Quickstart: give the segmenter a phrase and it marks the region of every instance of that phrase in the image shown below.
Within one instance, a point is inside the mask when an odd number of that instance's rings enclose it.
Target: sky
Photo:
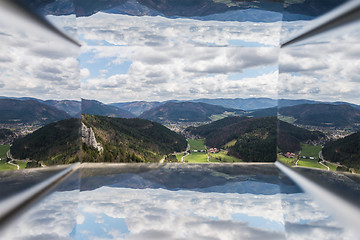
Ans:
[[[232,21],[206,21],[182,18],[172,19],[160,16],[133,16],[100,12],[88,17],[62,16],[48,16],[49,20],[77,37],[82,45],[80,49],[52,36],[24,21],[9,27],[4,21],[0,21],[0,75],[0,96],[21,97],[25,96],[43,99],[94,99],[107,103],[144,100],[148,101],[183,100],[202,98],[239,98],[262,97],[318,100],[323,101],[345,101],[360,104],[358,93],[360,77],[360,45],[358,39],[359,28],[331,38],[327,36],[315,44],[308,44],[280,49],[278,44],[291,33],[310,23],[306,21],[281,22],[277,20],[273,22],[248,21],[244,22]],[[228,16],[237,16],[232,12]]]

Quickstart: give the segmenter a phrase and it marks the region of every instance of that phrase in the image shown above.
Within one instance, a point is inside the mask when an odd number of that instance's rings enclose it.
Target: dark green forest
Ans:
[[[347,137],[326,143],[322,151],[323,156],[326,160],[344,165],[349,168],[355,168],[355,172],[360,172],[360,132],[358,132],[347,136]]]
[[[80,119],[76,119],[72,118],[49,124],[26,136],[15,141],[11,147],[10,150],[14,158],[19,159],[28,159],[37,161],[42,161],[47,165],[53,165],[69,163],[79,161],[77,156],[80,149]]]

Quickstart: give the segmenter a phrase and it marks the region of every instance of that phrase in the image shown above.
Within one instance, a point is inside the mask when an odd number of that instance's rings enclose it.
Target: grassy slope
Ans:
[[[185,163],[186,162],[193,163],[208,163],[207,158],[207,157],[206,153],[191,153],[191,154],[184,158]]]
[[[310,157],[314,157],[316,161],[319,157],[319,152],[321,151],[322,147],[320,146],[315,146],[307,144],[301,144],[301,151],[300,155],[303,156]]]
[[[7,164],[6,163],[6,154],[10,147],[9,145],[0,145],[0,157],[2,160],[0,162],[0,171],[2,171],[15,170],[16,168],[17,167]]]
[[[184,158],[185,163],[186,162],[193,163],[207,163],[207,156],[205,152],[197,153],[191,152],[191,154]],[[190,150],[192,151],[195,150],[205,150],[206,148],[204,144],[204,139],[192,140],[194,139],[188,139],[188,142],[190,146]],[[181,156],[180,154],[180,160],[181,158],[182,154]]]
[[[221,151],[221,152],[214,154],[211,153],[209,154],[211,158],[210,159],[211,162],[221,162],[215,158],[219,158],[220,157],[222,162],[241,162],[243,161],[235,157],[227,155],[224,151]]]
[[[0,171],[16,170],[17,168],[15,166],[8,164],[6,164],[6,160],[7,156],[6,154],[10,147],[9,145],[0,145],[0,157],[2,160],[0,162]],[[18,164],[20,167],[20,169],[24,169],[26,166],[26,162],[18,161],[19,162],[14,162],[14,164]]]
[[[305,159],[301,159],[300,161],[299,159],[298,166],[314,168],[318,168],[327,170],[328,169],[317,162],[319,161],[315,160]]]
[[[192,140],[194,139],[188,139],[188,142],[190,146],[190,149],[191,151],[196,150],[205,150],[206,148],[204,143],[204,139]]]

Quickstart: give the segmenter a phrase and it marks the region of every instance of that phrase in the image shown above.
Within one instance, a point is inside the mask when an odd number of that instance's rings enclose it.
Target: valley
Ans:
[[[29,116],[13,125],[11,118],[3,121],[1,139],[3,146],[11,146],[11,151],[15,159],[27,159],[28,167],[63,164],[79,161],[86,162],[160,162],[210,163],[259,162],[274,162],[278,160],[295,167],[307,167],[331,170],[359,171],[355,160],[342,160],[329,153],[327,145],[351,135],[357,131],[360,113],[359,107],[338,103],[334,104],[284,99],[280,99],[279,117],[275,116],[279,108],[274,107],[251,110],[243,110],[234,104],[249,102],[256,107],[256,99],[221,99],[217,100],[201,99],[183,102],[179,101],[155,102],[139,102],[106,104],[93,100],[83,100],[81,104],[82,110],[82,123],[88,130],[88,134],[81,136],[78,132],[79,120],[70,118],[67,112],[75,113],[74,107],[77,103],[73,101],[40,101],[27,100],[10,100],[20,105],[27,104],[37,106],[46,102],[51,109],[41,112],[35,110],[33,114],[45,114],[41,118],[54,123],[41,122]],[[60,110],[67,119],[58,121],[46,115]],[[212,105],[204,102],[228,104],[237,108],[230,108],[219,105]],[[268,104],[273,104],[272,100],[261,98],[258,104],[268,101]],[[317,116],[325,116],[326,122]],[[326,151],[322,157],[323,146]],[[9,112],[8,116],[17,116]],[[6,164],[6,168],[15,167]],[[8,113],[4,111],[3,119]],[[26,167],[26,161],[21,167]]]

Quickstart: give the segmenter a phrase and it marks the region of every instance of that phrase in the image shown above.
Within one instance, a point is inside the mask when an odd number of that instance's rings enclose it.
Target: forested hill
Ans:
[[[0,99],[0,123],[34,123],[45,124],[65,119],[70,118],[70,115],[63,111],[59,110],[54,107],[46,105],[35,100],[26,100],[4,99]]]
[[[360,132],[357,132],[346,137],[342,139],[338,139],[338,140],[326,143],[322,151],[323,157],[327,160],[334,162],[337,162],[351,168],[355,168],[358,173],[360,172]]]
[[[14,158],[19,159],[29,159],[38,161],[42,161],[47,165],[52,165],[70,163],[80,160],[76,157],[80,149],[80,119],[76,119],[68,119],[53,123],[51,123],[26,136],[15,141],[10,150]]]
[[[286,122],[278,120],[278,146],[281,151],[286,152],[295,152],[301,150],[301,146],[300,144],[301,142],[305,142],[308,140],[317,140],[321,138],[324,138],[325,136],[322,132],[318,131],[310,131],[306,129],[300,128]]]
[[[81,106],[81,113],[85,114],[98,115],[111,117],[128,118],[132,118],[136,116],[134,115],[128,111],[121,109],[118,108],[114,106],[108,105],[105,104],[95,100],[92,100],[82,99]]]
[[[276,117],[255,118],[235,117],[230,117],[196,128],[187,128],[192,134],[196,134],[206,138],[205,143],[207,146],[221,148],[227,147],[229,155],[239,158],[245,161],[258,162],[272,162],[276,161]]]
[[[211,121],[210,117],[213,115],[222,114],[225,112],[232,112],[238,114],[242,114],[243,112],[242,110],[232,109],[219,106],[202,103],[188,102],[183,102],[177,103],[173,102],[169,102],[165,104],[157,107],[145,112],[139,116],[141,118],[163,123],[167,121],[174,122],[202,122]]]
[[[97,141],[100,142],[104,149],[102,155],[93,149],[85,147],[85,152],[84,161],[126,162],[151,162],[158,161],[165,155],[175,152],[185,151],[187,144],[186,139],[182,136],[172,131],[158,123],[143,119],[135,118],[131,119],[117,118],[111,118],[102,116],[88,115],[82,115],[82,120],[85,125],[92,128],[95,134]]]
[[[318,132],[312,132],[281,121],[278,121],[276,117],[251,118],[241,117],[230,117],[195,128],[191,127],[187,129],[190,133],[206,138],[205,144],[210,147],[222,148],[227,147],[228,149],[228,154],[237,157],[246,161],[276,161],[277,137],[277,126],[279,123],[279,135],[278,148],[282,151],[295,151],[300,150],[300,142],[303,142],[307,140],[314,140],[325,135]]]

